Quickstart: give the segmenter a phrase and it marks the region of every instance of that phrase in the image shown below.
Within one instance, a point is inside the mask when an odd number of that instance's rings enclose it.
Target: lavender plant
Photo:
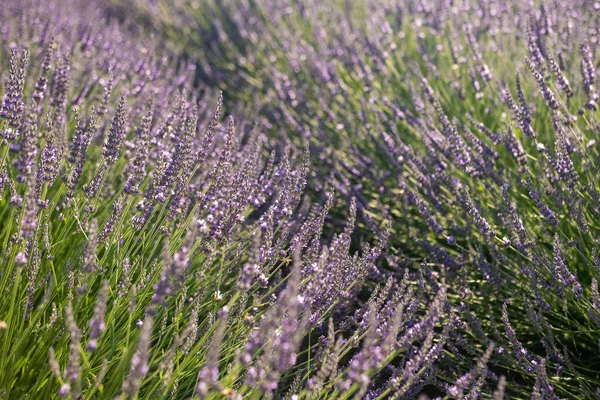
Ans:
[[[596,57],[598,38],[593,2],[446,2],[442,1],[318,2],[312,0],[122,1],[8,0],[0,12],[0,254],[0,393],[6,398],[189,398],[386,399],[438,397],[455,398],[594,398],[598,392],[599,262],[597,251],[598,184]]]
[[[306,187],[316,195],[331,186],[346,199],[355,198],[359,208],[357,237],[367,240],[380,222],[392,219],[390,245],[378,262],[378,273],[364,281],[367,293],[390,276],[398,282],[406,269],[434,276],[445,270],[449,306],[461,322],[444,345],[456,358],[436,371],[434,386],[449,396],[457,392],[462,378],[476,367],[478,357],[494,343],[487,373],[475,379],[471,396],[498,391],[515,398],[536,397],[595,398],[597,391],[597,315],[594,307],[598,269],[596,219],[598,206],[595,72],[598,35],[595,19],[598,6],[592,1],[488,2],[401,1],[324,3],[306,0],[280,2],[233,0],[205,3],[183,2],[167,12],[138,3],[137,14],[148,19],[147,29],[160,29],[173,47],[198,60],[200,82],[214,82],[242,104],[249,104],[266,132],[310,141],[315,171]],[[507,376],[496,390],[496,377]]]
[[[230,117],[222,124],[226,105],[222,94],[194,81],[195,67],[134,23],[115,19],[107,5],[57,0],[48,4],[14,0],[2,8],[2,76],[1,153],[2,188],[0,205],[2,266],[0,280],[1,359],[0,388],[4,397],[55,398],[239,398],[281,397],[302,387],[306,396],[360,397],[385,381],[380,372],[394,361],[412,366],[395,372],[398,390],[407,391],[433,370],[445,338],[434,330],[449,316],[444,278],[428,280],[413,274],[399,286],[392,281],[367,302],[359,301],[359,293],[378,268],[377,264],[388,244],[389,230],[384,223],[374,229],[378,239],[363,242],[359,248],[352,247],[357,205],[349,200],[346,227],[336,234],[324,230],[336,196],[333,187],[321,196],[312,196],[305,189],[311,170],[309,145],[297,146],[289,140],[268,138],[253,121]],[[435,354],[416,363],[408,360],[417,348],[424,354],[437,344]],[[419,300],[413,299],[411,285],[420,282]],[[326,345],[325,333],[337,344]],[[368,360],[357,371],[356,361]],[[378,323],[389,326],[378,332]]]

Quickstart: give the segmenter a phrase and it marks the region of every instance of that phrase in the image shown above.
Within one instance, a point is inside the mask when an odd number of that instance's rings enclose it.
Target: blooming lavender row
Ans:
[[[392,220],[369,219],[368,237],[358,242],[368,210],[362,196],[349,196],[334,176],[317,190],[310,183],[318,172],[310,160],[322,150],[308,142],[265,134],[262,117],[255,120],[209,84],[197,81],[197,65],[133,18],[124,18],[109,3],[57,0],[43,4],[36,1],[9,0],[0,12],[0,98],[0,255],[0,394],[20,398],[225,398],[376,398],[414,396],[428,385],[442,385],[438,375],[458,380],[464,373],[443,367],[451,361],[445,346],[460,345],[465,325],[451,305],[447,269],[432,271],[427,264],[410,271],[392,247]],[[456,382],[458,394],[479,379],[489,356],[480,345],[472,351],[483,357],[472,374]],[[484,220],[474,201],[465,197],[477,216]],[[240,119],[227,115],[231,108],[239,111]]]
[[[456,358],[442,361],[430,380],[418,379],[413,390],[397,396],[441,392],[475,398],[481,391],[501,398],[504,387],[515,398],[594,398],[599,383],[589,369],[600,367],[593,354],[598,348],[597,244],[598,190],[597,91],[595,87],[599,36],[595,17],[598,6],[594,1],[491,2],[393,1],[336,5],[314,1],[258,1],[230,0],[201,6],[189,0],[166,12],[147,4],[138,5],[136,12],[171,28],[166,37],[204,50],[188,53],[198,61],[200,81],[219,81],[237,101],[251,108],[260,127],[274,138],[285,132],[295,141],[309,140],[315,169],[306,185],[316,196],[331,188],[359,208],[354,237],[367,241],[384,221],[392,220],[390,238],[365,281],[367,293],[390,278],[398,285],[406,270],[438,279],[444,274],[449,294],[448,306],[459,320],[443,345]],[[365,393],[359,390],[345,396],[386,397],[402,386],[382,378],[395,372],[385,371]],[[354,362],[358,366],[380,358],[374,349]],[[511,371],[513,378],[497,386],[498,375]],[[417,363],[423,356],[415,348],[410,357]],[[342,229],[342,218],[328,221]],[[315,221],[320,219],[318,208],[311,212]],[[344,212],[326,204],[335,215]],[[294,392],[302,398],[301,383]]]

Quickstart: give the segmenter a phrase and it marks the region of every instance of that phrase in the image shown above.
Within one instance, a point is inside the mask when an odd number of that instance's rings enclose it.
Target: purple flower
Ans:
[[[116,112],[112,120],[109,133],[102,150],[102,154],[106,163],[110,165],[114,164],[118,158],[120,147],[122,146],[126,133],[125,121],[126,117],[126,112],[125,95],[123,95],[118,104]]]
[[[553,253],[554,259],[554,266],[553,273],[556,277],[559,283],[564,287],[572,287],[574,293],[576,297],[581,297],[583,293],[583,290],[575,275],[570,272],[565,262],[562,250],[562,244],[558,235],[559,234],[555,234],[554,239]]]
[[[104,280],[102,283],[98,296],[92,320],[90,322],[90,333],[89,335],[90,339],[87,345],[87,349],[91,351],[95,351],[97,347],[97,341],[101,336],[105,328],[105,324],[104,317],[106,312],[109,290],[108,281]]]
[[[131,163],[129,176],[125,185],[124,191],[129,194],[135,194],[139,193],[139,186],[146,175],[146,165],[149,151],[150,131],[153,119],[154,112],[151,109],[143,118],[142,124],[135,148],[136,152],[134,157]]]
[[[12,48],[9,73],[0,110],[0,116],[8,121],[8,128],[1,133],[2,137],[9,141],[13,141],[20,135],[24,110],[25,106],[23,99],[23,93],[25,84],[25,80],[29,59],[29,49],[23,49],[21,53],[21,59],[19,63],[18,58],[18,52],[16,48]]]
[[[130,372],[123,384],[123,392],[130,396],[134,396],[139,391],[143,377],[146,375],[149,370],[150,348],[152,337],[152,332],[153,322],[152,317],[147,316],[143,323],[138,343],[137,349],[132,358],[131,363]]]

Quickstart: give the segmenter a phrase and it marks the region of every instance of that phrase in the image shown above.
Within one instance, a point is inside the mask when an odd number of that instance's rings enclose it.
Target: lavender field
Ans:
[[[588,0],[2,0],[0,12],[0,400],[12,399],[283,399],[290,400],[377,399],[600,399],[600,98],[597,84],[600,44],[600,2]]]

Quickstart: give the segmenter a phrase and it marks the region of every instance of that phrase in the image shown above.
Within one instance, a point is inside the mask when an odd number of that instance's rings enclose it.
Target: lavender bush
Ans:
[[[600,40],[595,2],[446,2],[442,1],[320,2],[309,0],[130,1],[8,0],[0,10],[0,254],[0,393],[7,398],[393,399],[408,398],[593,398],[599,395],[600,299],[596,220],[600,211],[598,177],[596,49]]]

